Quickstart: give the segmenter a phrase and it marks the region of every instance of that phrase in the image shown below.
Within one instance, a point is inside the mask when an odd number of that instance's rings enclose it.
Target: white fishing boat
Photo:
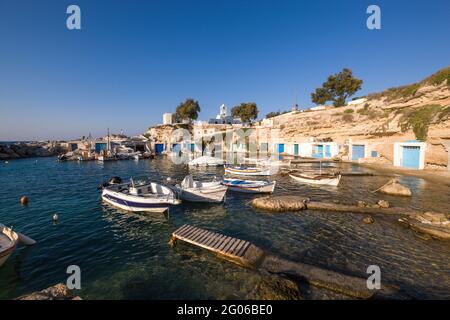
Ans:
[[[341,178],[341,174],[337,173],[336,174],[332,173],[310,172],[289,172],[289,176],[297,181],[308,184],[322,185],[337,186],[339,183]]]
[[[271,168],[269,167],[260,167],[240,166],[225,166],[225,173],[228,173],[234,175],[258,176],[267,176],[271,175]]]
[[[0,223],[0,267],[3,265],[15,250],[18,244],[21,243],[25,245],[32,245],[36,243],[34,240],[20,233],[13,231],[12,228],[9,228],[4,225]]]
[[[188,165],[191,166],[221,166],[224,164],[224,160],[219,158],[208,156],[202,156],[189,161]]]
[[[159,212],[164,212],[168,209],[170,205],[177,205],[181,202],[170,188],[150,181],[145,177],[140,178],[134,178],[130,179],[130,183],[119,184],[115,184],[105,187],[102,192],[102,199],[106,202],[114,206],[127,211],[140,212],[138,211]]]
[[[192,175],[189,175],[184,178],[182,182],[174,187],[178,194],[181,199],[192,202],[199,202],[218,203],[224,201],[225,195],[228,188],[220,183],[222,182],[214,180],[210,182],[197,181],[193,179]]]
[[[276,185],[276,181],[260,180],[262,181],[256,180],[252,180],[230,179],[224,179],[222,182],[223,185],[227,186],[229,190],[238,192],[249,193],[273,193]]]
[[[18,236],[12,229],[2,226],[0,226],[0,267],[2,266],[15,250],[18,242]]]
[[[244,158],[245,163],[253,164],[257,166],[263,167],[272,166],[289,166],[290,164],[290,160],[276,160],[268,158],[246,158],[248,157]]]

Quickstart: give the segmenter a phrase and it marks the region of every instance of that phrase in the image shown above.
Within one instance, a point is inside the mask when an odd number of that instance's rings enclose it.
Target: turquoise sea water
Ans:
[[[15,160],[0,164],[0,222],[34,238],[38,243],[32,247],[19,247],[0,270],[0,299],[8,299],[67,280],[66,267],[73,264],[80,266],[82,274],[80,295],[86,299],[243,299],[265,275],[241,268],[201,249],[184,244],[172,248],[167,245],[171,232],[183,224],[188,223],[251,241],[265,250],[290,260],[304,262],[353,275],[366,277],[367,265],[380,265],[382,272],[382,282],[399,285],[412,298],[450,298],[450,246],[448,242],[424,239],[398,223],[397,217],[376,215],[374,225],[362,224],[363,215],[309,211],[297,213],[271,214],[254,210],[247,204],[254,196],[228,193],[226,203],[222,205],[200,205],[184,204],[171,208],[169,215],[125,213],[103,204],[97,186],[112,176],[127,177],[146,174],[155,180],[166,184],[167,176],[180,181],[189,171],[187,166],[174,164],[167,158],[139,161],[121,161],[102,164],[91,162],[80,163],[74,162],[59,163],[53,158]],[[432,183],[415,177],[401,177],[401,182],[412,188],[415,197],[405,199],[370,193],[388,180],[385,176],[363,177],[343,177],[338,188],[304,186],[293,181],[287,176],[277,175],[272,178],[278,180],[276,194],[296,194],[319,200],[353,202],[357,200],[374,201],[382,198],[390,201],[393,205],[444,212],[450,212],[450,186]],[[325,290],[312,289],[304,293],[307,298],[342,298]],[[222,168],[203,170],[193,170],[194,175],[204,178],[223,174]],[[22,195],[28,195],[30,202],[28,206],[21,206],[19,200]],[[348,164],[341,164],[341,170],[364,170]],[[52,223],[53,213],[59,213],[59,223]]]

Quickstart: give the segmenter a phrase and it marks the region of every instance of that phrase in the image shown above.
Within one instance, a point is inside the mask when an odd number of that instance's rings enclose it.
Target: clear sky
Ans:
[[[149,126],[162,121],[162,112],[173,112],[178,104],[189,96],[198,100],[202,109],[200,120],[216,116],[220,104],[225,103],[229,108],[242,102],[257,102],[261,118],[270,111],[285,110],[292,106],[297,94],[300,107],[311,107],[310,94],[330,75],[348,66],[364,83],[360,95],[419,80],[450,64],[450,1],[378,0],[323,0],[305,1],[225,0],[139,1],[61,0],[47,1],[0,0],[0,140],[64,139],[77,138],[90,132],[95,136],[104,135],[108,126],[113,133],[122,129],[130,135],[144,132]],[[382,30],[369,30],[366,26],[366,9],[371,3],[381,6]],[[81,7],[81,30],[67,30],[66,25],[66,9],[72,3]]]

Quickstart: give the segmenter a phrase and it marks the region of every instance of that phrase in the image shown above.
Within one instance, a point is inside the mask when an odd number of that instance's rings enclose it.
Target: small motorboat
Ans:
[[[0,223],[0,267],[3,265],[15,250],[19,242],[20,243],[26,245],[34,245],[36,242],[32,239],[20,233],[13,231],[12,228],[9,228],[4,225]]]
[[[216,203],[223,202],[225,197],[226,192],[228,188],[219,181],[214,180],[210,182],[197,181],[193,179],[192,175],[189,175],[184,178],[182,182],[174,187],[179,196],[183,200],[193,202],[199,202]]]
[[[341,173],[333,173],[311,172],[300,172],[290,171],[289,176],[297,181],[308,184],[323,185],[337,186],[339,184],[341,177]]]
[[[269,167],[259,167],[239,166],[225,166],[225,173],[228,173],[234,175],[258,176],[267,176],[271,175],[271,168]]]
[[[2,266],[15,250],[18,242],[18,235],[10,228],[8,228],[4,226],[0,226],[0,267]]]
[[[140,212],[140,211],[157,212],[163,212],[167,211],[170,205],[176,205],[181,203],[181,202],[170,188],[150,181],[146,177],[130,178],[130,183],[114,184],[105,187],[102,192],[102,199],[106,202],[114,206],[127,211]]]
[[[229,179],[224,179],[222,182],[223,185],[227,186],[229,190],[238,192],[249,193],[273,193],[274,189],[275,189],[276,181],[260,180],[262,181],[253,180]]]
[[[191,166],[221,166],[224,164],[224,160],[219,158],[208,156],[202,156],[189,161],[188,165]]]

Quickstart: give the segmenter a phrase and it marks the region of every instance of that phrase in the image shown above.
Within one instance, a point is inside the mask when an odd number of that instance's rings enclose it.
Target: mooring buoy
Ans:
[[[59,215],[58,214],[54,214],[52,218],[53,218],[53,221],[58,221],[59,219]]]
[[[28,203],[28,197],[26,196],[22,196],[20,199],[21,204],[23,205],[27,205]]]

